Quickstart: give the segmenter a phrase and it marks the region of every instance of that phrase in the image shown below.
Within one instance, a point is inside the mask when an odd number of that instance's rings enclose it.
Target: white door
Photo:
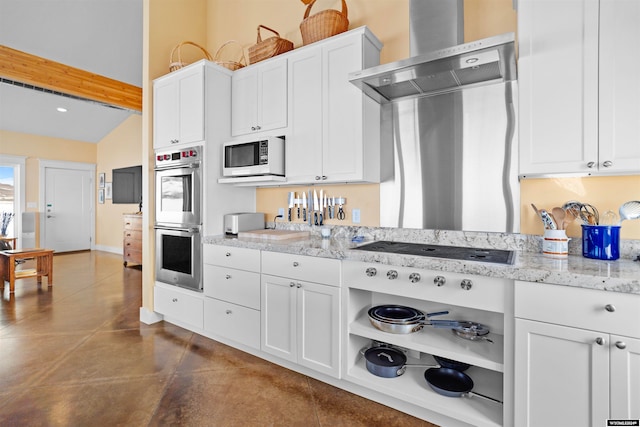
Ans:
[[[640,419],[640,340],[634,338],[611,335],[610,339],[611,369],[611,393],[610,400],[611,404],[610,415],[612,419]]]
[[[92,174],[90,170],[67,169],[48,167],[45,169],[44,228],[44,247],[60,252],[83,250],[91,249],[91,228],[93,211],[91,186],[92,182]]]

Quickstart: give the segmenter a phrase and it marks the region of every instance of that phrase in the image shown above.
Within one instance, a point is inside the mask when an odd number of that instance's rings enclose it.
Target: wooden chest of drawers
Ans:
[[[142,264],[142,215],[136,214],[124,214],[123,217],[124,222],[123,243],[123,256],[124,266],[126,267],[129,263]]]

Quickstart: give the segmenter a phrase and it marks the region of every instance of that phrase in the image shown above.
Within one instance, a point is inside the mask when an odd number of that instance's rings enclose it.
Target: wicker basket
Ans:
[[[257,28],[257,43],[254,45],[248,48],[249,59],[250,65],[289,51],[293,49],[293,42],[279,37],[279,33],[263,25],[259,25]],[[270,37],[263,41],[260,34],[260,27],[276,34],[276,36]]]
[[[244,53],[244,49],[237,41],[233,40],[229,40],[220,46],[215,55],[213,61],[217,64],[226,68],[232,71],[234,71],[244,67],[247,65],[246,60]],[[225,60],[221,58],[222,52],[226,49],[228,53],[230,47],[234,45],[238,46],[241,53],[239,56],[238,60]]]
[[[343,32],[347,31],[349,23],[347,6],[345,0],[342,0],[342,12],[335,10],[325,10],[309,16],[310,11],[315,1],[314,0],[309,3],[305,12],[303,20],[300,26],[303,42],[303,46]]]
[[[203,47],[194,42],[188,41],[183,41],[174,47],[171,52],[170,57],[170,62],[169,66],[170,72],[172,72],[184,67],[188,64],[182,60],[182,47],[186,45],[194,46],[201,50],[207,60],[212,60],[212,58],[208,51]],[[173,57],[177,52],[177,60]]]

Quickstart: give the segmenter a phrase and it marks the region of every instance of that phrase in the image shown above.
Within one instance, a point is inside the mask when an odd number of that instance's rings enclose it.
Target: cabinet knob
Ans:
[[[606,161],[604,161],[602,165],[607,168],[612,166],[613,165],[612,161],[608,160]]]
[[[231,278],[231,276],[227,274],[226,276],[225,274],[225,279],[227,279],[227,280]]]
[[[626,343],[622,341],[617,341],[615,344],[615,346],[619,349],[625,349],[626,347]]]
[[[176,303],[174,302],[178,302],[178,299],[177,298],[173,298],[172,301],[172,302]]]
[[[319,180],[322,178],[319,176],[315,176],[315,180]]]
[[[468,279],[465,279],[461,281],[460,285],[462,289],[466,290],[470,290],[473,284],[473,282],[472,281]]]
[[[327,180],[327,176],[324,176],[324,175],[320,178],[323,180]]]
[[[175,144],[179,142],[179,140],[177,139],[172,139],[170,142],[173,144]]]
[[[444,285],[446,282],[446,278],[442,276],[436,276],[434,279],[434,284],[435,284],[439,287]]]
[[[607,304],[605,307],[605,310],[609,312],[615,312],[616,310],[615,306],[611,304]]]
[[[251,128],[252,131],[255,131],[256,129],[255,125],[254,127],[253,125]]]
[[[388,271],[387,272],[387,277],[389,280],[393,280],[397,278],[398,276],[398,274],[396,270],[390,270]]]
[[[377,272],[376,268],[370,267],[368,268],[367,268],[365,272],[368,277],[372,277],[376,276]]]
[[[125,245],[130,246],[130,243],[129,242]]]
[[[296,286],[297,285],[293,282],[290,282],[289,286],[292,288]]]
[[[297,283],[296,287],[298,288],[298,289],[302,287],[301,283]]]
[[[261,125],[260,127],[259,125],[255,127],[256,130],[260,130],[261,129]]]
[[[231,255],[232,254],[228,252],[224,255],[227,257],[230,257]]]
[[[591,161],[592,162],[588,162],[587,165],[588,168],[593,168],[596,164],[595,162]]]
[[[419,273],[412,273],[409,275],[409,279],[411,283],[416,283],[420,281],[421,279],[421,277]]]
[[[605,340],[601,337],[598,337],[595,339],[595,343],[601,346],[605,344]]]
[[[232,314],[232,311],[230,310],[226,310],[225,314],[226,313],[228,315]]]
[[[293,262],[293,267],[298,267],[299,265],[299,263],[297,262]]]

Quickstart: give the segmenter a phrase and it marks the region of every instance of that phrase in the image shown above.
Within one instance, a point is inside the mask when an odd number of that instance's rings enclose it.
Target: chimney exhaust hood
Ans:
[[[501,35],[479,40],[432,52],[411,57],[407,59],[370,68],[349,74],[349,81],[369,96],[381,104],[399,100],[429,96],[458,91],[464,89],[517,80],[514,33],[507,33]]]

